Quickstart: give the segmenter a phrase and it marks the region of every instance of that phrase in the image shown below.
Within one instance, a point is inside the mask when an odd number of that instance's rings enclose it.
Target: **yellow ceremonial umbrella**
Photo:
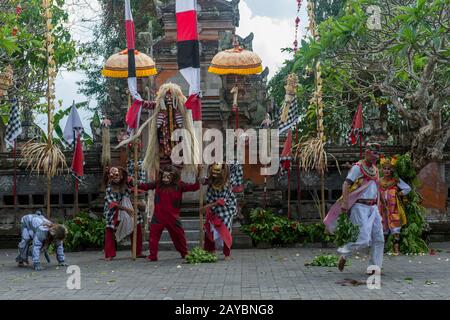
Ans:
[[[114,78],[128,78],[128,50],[124,50],[115,54],[108,58],[102,71],[102,75],[105,77]],[[136,74],[137,78],[142,78],[155,75],[157,74],[155,63],[153,59],[147,55],[136,50],[135,51]]]
[[[235,42],[234,48],[222,51],[215,55],[212,61],[208,71],[215,74],[222,75],[237,75],[235,76],[244,75],[242,76],[257,74],[261,73],[263,69],[262,66],[262,60],[257,54],[241,47]],[[234,97],[233,102],[233,110],[236,114],[236,130],[238,127],[238,107],[237,102],[239,89],[237,83],[237,76],[236,78],[236,82],[231,91]]]
[[[208,71],[215,74],[222,75],[227,75],[231,74],[238,75],[246,75],[257,74],[262,72],[262,61],[260,57],[255,53],[251,51],[244,49],[238,45],[231,49],[219,52],[213,59],[210,66]]]

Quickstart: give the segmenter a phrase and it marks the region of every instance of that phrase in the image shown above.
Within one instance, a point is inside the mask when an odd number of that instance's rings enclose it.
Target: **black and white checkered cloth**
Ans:
[[[299,111],[297,101],[297,99],[294,99],[289,106],[288,117],[286,122],[281,122],[281,116],[283,112],[283,108],[280,108],[278,117],[278,121],[279,135],[286,135],[289,129],[293,128],[298,122],[299,116]]]
[[[292,171],[292,165],[293,157],[280,157],[280,170],[278,180],[280,181],[286,177],[287,177],[288,171],[283,165],[283,161],[290,161],[290,168]]]
[[[209,186],[206,195],[206,204],[212,203],[216,201],[221,198],[225,200],[225,206],[216,206],[212,207],[212,211],[216,216],[220,217],[223,222],[231,232],[232,228],[233,217],[237,215],[237,203],[236,198],[233,192],[227,187],[222,190],[216,190]]]
[[[363,131],[358,128],[354,129],[353,128],[348,132],[347,139],[347,144],[348,146],[352,146],[358,143],[361,138],[361,134],[364,134],[364,131]],[[353,141],[352,137],[355,139],[354,143],[353,143],[352,139]]]
[[[13,99],[8,124],[6,129],[5,140],[8,145],[12,147],[14,147],[14,142],[18,136],[22,133],[21,120],[20,122],[19,108],[16,99]]]
[[[146,183],[146,173],[144,169],[143,168],[143,160],[141,159],[139,160],[138,161],[138,177],[139,183]],[[131,159],[129,161],[128,159],[127,166],[128,176],[134,178],[134,161],[135,160]]]
[[[104,214],[106,221],[106,228],[115,229],[114,220],[115,208],[109,209],[109,205],[114,202],[118,203],[119,205],[124,197],[131,197],[131,193],[128,188],[124,193],[118,192],[113,191],[109,184],[105,191]],[[137,224],[143,224],[144,220],[142,216],[140,211],[138,209],[138,215]]]
[[[241,186],[243,183],[243,167],[239,162],[238,160],[235,160],[230,163],[229,164],[230,174],[230,178],[229,182],[231,186],[232,187]]]

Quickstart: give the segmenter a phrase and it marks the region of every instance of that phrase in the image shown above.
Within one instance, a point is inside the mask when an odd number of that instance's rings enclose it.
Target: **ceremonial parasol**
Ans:
[[[262,60],[256,53],[246,50],[238,45],[235,38],[234,43],[234,48],[219,52],[213,59],[208,71],[215,74],[222,75],[250,75],[262,73]],[[236,82],[231,91],[233,95],[233,107],[232,111],[236,113],[236,130],[238,127],[238,107],[237,102],[239,89],[237,85],[237,76],[236,78]]]
[[[114,54],[108,58],[102,71],[102,75],[105,77],[114,78],[128,78],[128,51],[126,50],[121,51],[121,52]],[[142,78],[158,74],[157,73],[155,63],[152,58],[145,54],[135,50],[134,52],[135,56],[136,68],[136,75],[138,78]]]

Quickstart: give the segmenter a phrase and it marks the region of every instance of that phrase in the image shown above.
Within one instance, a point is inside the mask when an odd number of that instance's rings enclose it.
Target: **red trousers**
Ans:
[[[205,234],[204,245],[204,250],[213,253],[215,250],[215,241],[213,241],[209,238],[207,234]],[[228,247],[224,241],[223,246],[223,252],[224,256],[229,257],[231,253],[231,248]]]
[[[105,233],[105,239],[104,246],[105,258],[112,258],[116,256],[116,243],[115,239],[114,230],[110,228],[106,228]],[[142,253],[142,228],[141,224],[138,224],[137,229],[137,238],[136,255],[141,257]],[[131,241],[133,241],[133,233],[129,236],[131,237]],[[131,249],[132,251],[132,246]]]
[[[180,254],[183,259],[188,253],[187,243],[184,230],[179,220],[177,219],[169,222],[157,222],[153,221],[150,225],[149,246],[150,255],[149,255],[148,259],[152,261],[156,261],[157,259],[159,242],[163,231],[166,227],[176,249]]]

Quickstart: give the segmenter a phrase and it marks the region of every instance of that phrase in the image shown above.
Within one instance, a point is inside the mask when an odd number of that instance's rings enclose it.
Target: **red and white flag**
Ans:
[[[176,0],[177,41],[178,55],[177,53],[178,64],[180,72],[189,84],[189,97],[186,103],[186,107],[192,111],[193,121],[201,121],[201,101],[200,97],[201,93],[200,86],[200,66],[199,39],[197,25],[197,0]]]
[[[84,156],[83,152],[81,139],[81,135],[77,135],[74,153],[71,168],[72,169],[72,173],[77,180],[81,180],[84,175]]]
[[[355,145],[360,139],[360,143],[361,142],[363,130],[363,114],[362,103],[359,103],[358,107],[352,122],[352,126],[351,130],[349,134],[349,142],[351,145]]]
[[[125,0],[125,20],[126,34],[128,57],[128,86],[130,93],[134,100],[133,104],[128,111],[126,117],[126,122],[128,127],[128,131],[131,135],[139,126],[140,117],[142,108],[143,100],[139,94],[137,88],[136,66],[135,55],[135,28],[134,21],[132,15],[131,9],[130,0]]]

